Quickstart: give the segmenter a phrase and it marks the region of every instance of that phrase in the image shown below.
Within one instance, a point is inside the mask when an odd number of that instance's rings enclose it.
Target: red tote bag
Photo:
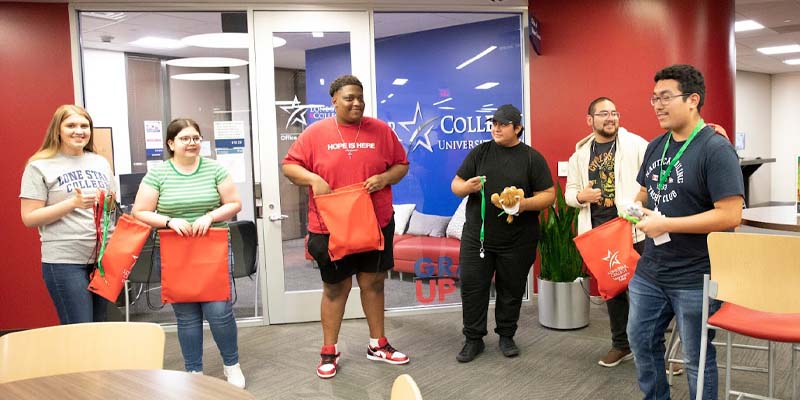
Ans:
[[[328,248],[331,261],[336,261],[345,257],[346,255],[384,249],[384,238],[377,220],[370,194],[362,182],[337,189],[331,193],[315,196],[314,199],[319,213],[330,234]]]
[[[113,233],[109,239],[109,227],[113,215],[114,199],[113,195],[100,190],[97,197],[102,200],[95,205],[94,209],[98,251],[95,269],[91,273],[88,290],[112,302],[116,301],[151,231],[149,226],[136,220],[128,215],[124,215],[118,220]]]
[[[210,228],[207,234],[202,236],[180,236],[175,231],[166,229],[159,230],[161,266],[162,291],[162,302],[167,303],[229,301],[231,294],[229,269],[228,228]]]
[[[599,293],[604,300],[611,299],[627,289],[628,284],[633,275],[640,256],[633,248],[632,228],[629,222],[621,218],[616,218],[580,235],[573,239],[584,261],[592,275],[597,281]]]

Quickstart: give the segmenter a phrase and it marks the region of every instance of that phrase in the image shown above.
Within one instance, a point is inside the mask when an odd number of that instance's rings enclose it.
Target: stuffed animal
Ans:
[[[512,223],[513,217],[519,213],[519,206],[521,201],[524,197],[524,190],[513,186],[504,188],[501,194],[493,193],[491,196],[491,202],[498,208],[502,208],[507,215],[507,223]]]

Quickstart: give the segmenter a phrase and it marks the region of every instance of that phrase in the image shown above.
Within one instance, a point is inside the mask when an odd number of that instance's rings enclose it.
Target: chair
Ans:
[[[147,291],[144,290],[145,284],[160,284],[161,279],[160,274],[160,269],[154,269],[153,255],[155,243],[156,230],[153,230],[144,245],[140,254],[129,275],[124,287],[125,305],[125,322],[130,321],[130,305],[136,302],[142,294],[148,295]],[[141,284],[133,300],[130,299],[130,283],[137,283]]]
[[[165,335],[163,330],[158,324],[137,322],[97,322],[55,326],[15,332],[0,337],[0,383],[51,375],[88,371],[122,369],[163,369]]]
[[[252,277],[255,273],[258,280],[257,255],[258,240],[256,226],[253,221],[234,221],[228,223],[230,231],[231,241],[231,248],[234,255],[234,262],[232,274],[234,279],[234,290],[236,289],[235,282],[235,278]],[[258,315],[258,293],[259,285],[256,284],[254,294],[254,315]],[[235,293],[234,303],[238,297],[238,293]]]
[[[417,385],[411,376],[407,374],[402,374],[396,378],[393,384],[390,399],[393,400],[422,400],[422,396]]]
[[[711,275],[704,276],[703,321],[696,399],[701,400],[709,329],[723,329],[727,331],[726,350],[726,375],[725,400],[731,394],[756,398],[765,397],[731,390],[731,332],[769,341],[768,372],[768,397],[774,398],[774,381],[775,371],[773,342],[791,343],[791,372],[792,398],[797,399],[795,361],[796,351],[800,350],[796,344],[800,341],[800,296],[795,295],[800,284],[800,259],[797,255],[797,250],[800,246],[800,237],[744,233],[715,232],[708,235],[708,244],[711,266]],[[710,299],[717,299],[725,302],[713,316],[708,316]]]
[[[234,221],[228,223],[231,237],[231,246],[234,256],[233,277],[236,278],[251,276],[257,272],[257,251],[258,243],[256,227],[254,221]]]

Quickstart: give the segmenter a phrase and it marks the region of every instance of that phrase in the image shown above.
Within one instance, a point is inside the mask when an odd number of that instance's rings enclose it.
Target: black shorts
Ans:
[[[394,218],[386,226],[381,229],[384,237],[384,251],[371,251],[348,255],[341,259],[334,262],[331,261],[328,252],[328,246],[329,234],[321,234],[310,232],[307,246],[309,254],[314,258],[318,265],[323,282],[333,284],[341,282],[359,272],[366,272],[375,273],[390,270],[394,265],[393,254]]]

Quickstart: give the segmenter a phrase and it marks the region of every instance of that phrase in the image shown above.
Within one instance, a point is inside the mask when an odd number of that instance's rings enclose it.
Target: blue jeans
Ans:
[[[93,264],[78,264],[42,263],[42,276],[55,307],[61,324],[71,324],[89,322],[101,322],[106,320],[108,302],[103,298],[87,290],[89,283],[89,275],[93,268]]]
[[[646,400],[658,400],[671,399],[665,371],[665,343],[664,333],[673,316],[676,318],[678,332],[680,336],[691,399],[695,399],[702,326],[703,289],[669,289],[663,288],[635,274],[628,287],[630,308],[627,329],[629,343],[634,354],[637,371],[637,380]],[[715,348],[711,344],[716,332],[710,329],[708,336],[708,346],[702,399],[717,399],[718,385],[718,377]],[[722,303],[712,300],[709,316],[713,314]]]
[[[177,322],[177,331],[186,371],[203,371],[202,357],[203,353],[203,317],[208,321],[212,335],[220,352],[224,365],[229,366],[238,364],[238,332],[231,301],[219,301],[215,302],[175,303],[172,306]],[[157,245],[154,249],[157,266],[160,269],[160,250]],[[229,243],[229,272],[233,265],[233,254]]]

